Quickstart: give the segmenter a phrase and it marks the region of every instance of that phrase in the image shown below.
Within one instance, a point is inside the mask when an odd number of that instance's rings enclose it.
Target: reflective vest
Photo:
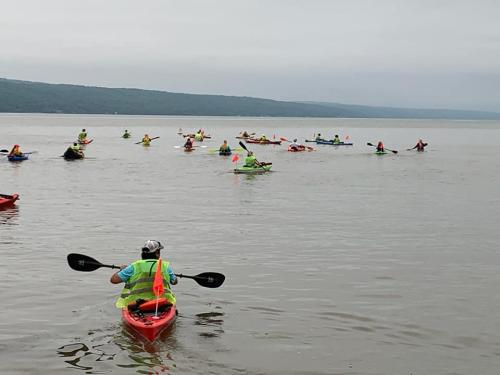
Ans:
[[[87,133],[82,132],[82,133],[79,134],[78,138],[81,140],[85,140],[87,137]]]
[[[245,166],[249,167],[253,167],[256,163],[256,157],[252,155],[253,156],[249,156],[245,157]]]
[[[125,308],[131,303],[139,299],[150,300],[157,299],[152,289],[156,270],[157,260],[149,259],[147,260],[139,260],[133,263],[134,273],[126,282],[120,296],[116,302],[116,308]],[[164,294],[160,298],[166,298],[170,303],[175,304],[176,300],[175,297],[170,288],[170,277],[168,273],[169,262],[162,260],[162,269],[164,289]]]
[[[196,141],[200,141],[203,140],[203,135],[200,133],[196,133],[194,138],[195,138]]]

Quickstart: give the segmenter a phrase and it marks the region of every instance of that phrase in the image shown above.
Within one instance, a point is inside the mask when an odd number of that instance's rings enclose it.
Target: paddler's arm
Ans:
[[[130,264],[129,266],[124,265],[120,267],[120,271],[117,272],[112,275],[110,279],[110,282],[114,284],[118,284],[124,282],[130,278],[132,276],[133,272],[133,268]]]
[[[169,274],[170,282],[171,285],[176,285],[178,283],[178,279],[175,275],[173,270],[170,265],[167,270],[168,274]]]

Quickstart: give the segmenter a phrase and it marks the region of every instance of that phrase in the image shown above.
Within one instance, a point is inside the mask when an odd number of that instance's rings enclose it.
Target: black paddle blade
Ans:
[[[240,140],[239,144],[244,150],[248,151],[248,149],[247,149],[245,144],[241,141]]]
[[[193,277],[194,279],[199,285],[210,288],[217,288],[222,285],[225,280],[225,276],[223,274],[211,272],[206,272],[197,275]]]
[[[105,266],[96,260],[90,257],[80,254],[72,253],[67,255],[67,260],[70,267],[75,270],[85,272],[90,272],[102,267]]]
[[[191,276],[180,274],[176,274],[177,277],[182,278],[184,277],[193,279],[200,285],[209,288],[217,288],[223,284],[225,277],[223,274],[212,272],[204,272],[206,273],[201,273],[195,276]]]
[[[368,142],[367,145],[370,146],[374,146],[372,143]]]

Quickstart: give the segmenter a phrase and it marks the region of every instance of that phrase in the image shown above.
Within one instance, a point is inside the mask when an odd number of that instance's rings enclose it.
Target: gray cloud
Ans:
[[[391,106],[415,106],[494,110],[500,111],[500,2],[484,0],[479,1],[321,0],[300,1],[290,0],[150,0],[146,2],[119,0],[70,2],[61,0],[20,0],[3,4],[0,17],[2,56],[0,60],[0,76],[11,78],[108,86],[152,88],[171,91],[247,95],[290,100],[317,100]]]

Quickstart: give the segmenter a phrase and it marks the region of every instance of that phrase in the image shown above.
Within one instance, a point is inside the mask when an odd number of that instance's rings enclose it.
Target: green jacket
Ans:
[[[116,308],[126,308],[130,303],[134,302],[138,299],[150,300],[157,299],[152,289],[157,266],[157,260],[151,259],[146,260],[139,260],[133,263],[134,273],[126,282],[120,296],[116,302]],[[175,304],[176,300],[174,295],[171,290],[170,285],[170,278],[168,272],[169,262],[162,260],[162,269],[164,289],[164,295],[159,297],[166,298],[170,303]]]

